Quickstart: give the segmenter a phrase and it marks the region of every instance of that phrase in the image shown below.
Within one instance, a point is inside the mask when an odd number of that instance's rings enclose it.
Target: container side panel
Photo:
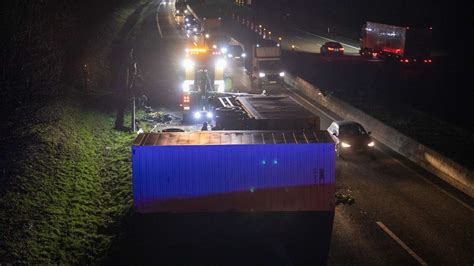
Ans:
[[[187,212],[200,211],[274,211],[319,210],[332,211],[334,206],[335,161],[334,144],[330,143],[313,144],[227,145],[191,146],[155,146],[133,147],[133,180],[134,206],[140,212],[175,211]]]

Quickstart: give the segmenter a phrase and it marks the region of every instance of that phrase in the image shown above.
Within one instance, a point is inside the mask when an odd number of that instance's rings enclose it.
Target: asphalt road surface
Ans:
[[[419,264],[450,265],[472,265],[474,261],[474,209],[471,201],[450,187],[438,182],[436,178],[394,154],[380,143],[376,143],[377,148],[373,156],[359,156],[351,158],[338,159],[337,164],[336,190],[352,196],[355,200],[354,204],[336,206],[334,223],[328,261],[328,265],[415,265]],[[136,45],[136,53],[139,59],[139,66],[145,83],[149,91],[149,101],[153,107],[168,112],[179,113],[180,87],[183,77],[180,63],[184,53],[186,38],[176,27],[172,15],[172,5],[164,5],[156,0],[144,13]],[[289,87],[272,91],[271,94],[284,94],[290,96],[321,117],[321,129],[327,128],[333,120],[339,120],[337,116],[299,95],[297,91]],[[327,41],[317,36],[295,30],[283,37],[296,44],[299,49],[319,51],[319,45]],[[295,263],[281,245],[266,238],[267,245],[259,246],[269,259],[264,262],[290,265]],[[235,88],[242,92],[249,90],[248,81],[241,66],[234,64],[232,70]],[[131,260],[132,254],[127,254],[124,243],[118,243],[111,256],[123,257]],[[168,233],[156,228],[162,235],[162,241],[172,241]],[[147,242],[147,239],[127,238],[126,232],[122,242],[138,241]],[[246,257],[256,251],[249,249],[242,249],[242,256]],[[154,255],[151,250],[150,257],[136,260],[144,263]],[[311,253],[311,249],[305,250],[305,243],[301,243],[300,247],[304,252]],[[350,46],[346,46],[346,53],[355,53]],[[133,232],[132,226],[138,226],[130,221],[128,231]],[[182,253],[185,257],[191,251],[183,248]],[[153,248],[154,243],[149,243],[148,248]],[[150,232],[157,240],[156,232]],[[217,256],[222,250],[215,250]],[[254,264],[251,259],[247,264]],[[227,247],[224,243],[222,249]]]

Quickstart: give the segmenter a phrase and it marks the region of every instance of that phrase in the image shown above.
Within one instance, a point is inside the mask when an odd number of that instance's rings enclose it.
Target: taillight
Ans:
[[[345,49],[342,47],[338,49],[341,51],[343,51]]]
[[[404,59],[400,59],[400,62],[405,63],[409,63],[410,61],[410,60],[406,58]]]
[[[184,95],[186,96],[183,96],[183,103],[189,103],[190,101],[190,97],[188,95]]]
[[[432,63],[432,60],[430,59],[426,59],[425,58],[424,63]]]
[[[330,51],[333,51],[335,49],[331,47],[326,48]]]

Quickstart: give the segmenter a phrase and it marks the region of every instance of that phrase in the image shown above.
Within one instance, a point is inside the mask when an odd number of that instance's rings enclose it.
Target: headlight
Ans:
[[[205,38],[209,39],[208,38],[211,36],[209,34],[205,34]]]
[[[344,148],[348,148],[352,146],[351,145],[344,142],[341,142],[341,146]]]
[[[234,57],[233,56],[233,55],[229,53],[229,54],[226,55],[230,58]]]
[[[280,72],[279,75],[280,77],[284,77],[285,76],[285,72]]]
[[[244,58],[246,57],[246,54],[244,53],[243,52],[241,56]]]
[[[196,32],[197,32],[197,28],[193,28],[193,31]]]
[[[209,118],[209,119],[213,117],[213,113],[209,112],[207,112],[206,117]]]
[[[184,10],[184,13],[187,14],[188,12],[188,10]]]
[[[260,72],[259,75],[260,79],[261,78],[265,77],[265,73]]]
[[[372,141],[369,143],[368,144],[369,147],[373,147],[375,145],[374,141]]]
[[[217,69],[218,68],[225,68],[226,66],[226,62],[225,60],[221,58],[222,59],[219,59],[217,60],[215,65]]]
[[[220,50],[220,52],[224,54],[228,52],[226,51],[228,51],[226,47],[222,47]]]
[[[183,62],[184,69],[185,68],[190,68],[194,67],[194,62],[189,59],[185,59]]]
[[[176,10],[176,13],[179,14],[181,12],[178,10]]]
[[[217,49],[217,45],[214,44],[212,47],[214,48],[212,49]]]
[[[200,112],[195,112],[194,114],[194,118],[197,119],[201,119],[202,116]]]

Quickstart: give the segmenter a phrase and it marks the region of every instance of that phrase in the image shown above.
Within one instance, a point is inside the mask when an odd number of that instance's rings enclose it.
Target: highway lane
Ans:
[[[447,192],[449,188],[433,184],[430,180],[434,177],[401,158],[395,158],[387,148],[378,143],[379,147],[373,159],[369,157],[346,159],[340,159],[337,164],[337,190],[353,195],[357,203],[352,206],[337,206],[329,264],[421,264],[425,263],[432,264],[460,265],[473,263],[474,257],[471,251],[474,247],[472,223],[474,219],[472,204],[466,204],[458,199],[459,194]],[[319,52],[319,45],[327,40],[322,37],[295,30],[282,33],[284,40],[295,41],[301,40],[301,49],[315,53]],[[320,126],[325,129],[332,120],[336,120],[340,118],[299,95],[294,89],[287,88],[290,95],[322,117]],[[235,31],[229,34],[243,36]],[[351,46],[350,54],[357,52]],[[239,40],[244,43],[249,41]]]
[[[474,261],[474,256],[471,251],[474,247],[473,241],[474,231],[471,225],[474,220],[474,214],[472,206],[459,201],[456,196],[449,193],[444,188],[427,181],[431,175],[413,166],[405,160],[393,157],[388,149],[377,143],[378,149],[373,158],[367,157],[339,159],[337,163],[337,190],[353,195],[356,201],[354,206],[337,206],[329,264],[416,264],[420,263],[452,265],[466,265]],[[341,119],[334,114],[299,95],[297,91],[287,87],[287,93],[322,117],[321,128],[327,128],[331,121]],[[394,233],[403,244],[392,238]]]
[[[374,159],[367,157],[337,160],[337,190],[352,195],[357,203],[353,205],[340,205],[336,207],[335,219],[328,263],[332,265],[349,264],[354,265],[397,264],[410,265],[420,264],[419,258],[429,264],[458,265],[471,265],[474,261],[473,249],[474,237],[474,213],[472,209],[463,205],[445,193],[441,192],[442,188],[424,181],[428,174],[392,156],[390,152],[377,143],[380,148],[376,153]],[[164,111],[179,112],[180,83],[182,79],[180,61],[185,45],[185,38],[174,26],[170,14],[170,7],[160,6],[157,0],[145,14],[137,40],[136,52],[144,82],[150,92],[150,103],[155,107]],[[293,88],[287,88],[269,92],[289,95],[321,117],[321,127],[326,128],[333,119],[339,118],[298,94]],[[274,257],[273,262],[289,260],[284,248],[276,242],[265,240],[266,245],[258,246],[269,256]],[[248,90],[248,81],[241,67],[233,66],[234,83],[240,92]],[[379,225],[389,229],[405,246],[399,243]],[[145,237],[132,240],[147,242],[153,248],[153,242]],[[157,230],[167,242],[169,233]],[[252,250],[243,250],[242,257],[251,254]],[[181,253],[186,254],[190,251],[183,249]],[[125,257],[127,250],[121,250]],[[153,250],[148,253],[152,259]],[[177,250],[182,247],[175,243]],[[303,242],[300,247],[305,247]]]
[[[405,160],[394,158],[388,150],[377,142],[378,148],[373,157],[367,156],[339,159],[337,163],[337,191],[354,196],[356,204],[349,206],[340,205],[336,207],[336,214],[331,245],[329,263],[334,265],[347,264],[367,265],[396,264],[410,265],[419,263],[416,256],[429,264],[460,265],[470,263],[474,258],[472,254],[474,230],[471,225],[474,220],[473,208],[459,203],[450,193],[446,194],[443,189],[426,181],[425,177],[428,173],[420,173],[420,169],[415,169]],[[331,122],[340,118],[334,114],[300,95],[294,88],[287,87],[282,90],[267,90],[272,94],[283,94],[291,97],[321,117],[321,128],[327,128]],[[377,224],[381,223],[393,233],[417,255],[413,256]],[[236,78],[247,79],[243,70],[235,72]]]

